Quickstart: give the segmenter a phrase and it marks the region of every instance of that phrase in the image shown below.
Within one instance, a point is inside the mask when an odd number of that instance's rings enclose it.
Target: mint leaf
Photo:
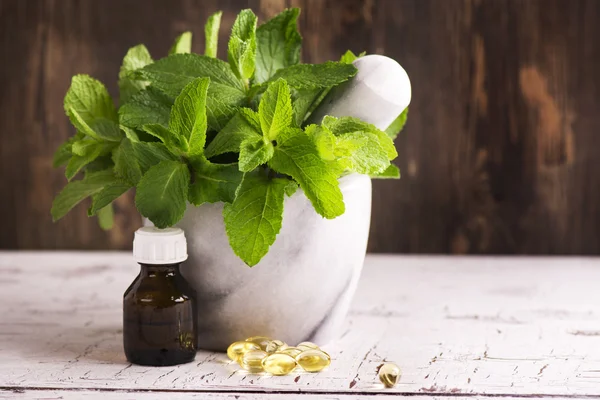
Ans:
[[[378,174],[371,175],[371,178],[380,179],[399,179],[400,177],[400,171],[398,167],[392,164],[391,164],[382,172]]]
[[[104,230],[109,230],[113,228],[114,222],[114,211],[111,203],[103,208],[99,210],[97,214],[99,226]]]
[[[176,134],[169,129],[162,125],[158,124],[149,124],[142,127],[143,131],[157,138],[166,145],[166,146],[172,153],[177,154],[185,153],[188,149],[188,145],[184,137]]]
[[[65,215],[81,201],[90,196],[101,191],[105,186],[115,181],[114,173],[110,170],[106,170],[97,173],[87,174],[85,178],[77,181],[69,182],[56,197],[53,202],[51,213],[54,221],[56,221]]]
[[[384,132],[378,129],[373,125],[365,122],[357,118],[349,117],[336,118],[331,116],[325,116],[322,122],[322,125],[328,128],[334,135],[338,136],[345,133],[358,132],[369,132],[374,134],[378,139],[380,144],[386,153],[389,160],[392,160],[398,156],[397,152],[395,148],[393,140]]]
[[[175,161],[179,158],[172,153],[171,153],[164,144],[156,142],[132,142],[135,152],[142,174],[145,174],[148,169],[162,161]]]
[[[213,140],[206,148],[204,153],[207,158],[211,158],[218,155],[229,152],[239,152],[241,143],[246,139],[252,137],[260,139],[261,132],[259,119],[257,113],[249,109],[241,108],[229,122],[216,136]]]
[[[176,97],[186,85],[195,79],[201,77],[209,77],[211,80],[211,86],[225,86],[237,90],[240,94],[240,96],[245,97],[243,85],[233,72],[230,66],[224,61],[206,56],[195,54],[175,54],[159,60],[147,66],[140,70],[136,71],[135,75],[137,79],[146,79],[150,81],[152,85],[158,88],[170,96]]]
[[[352,65],[329,61],[322,64],[298,64],[287,67],[276,72],[270,81],[274,81],[278,79],[284,79],[290,87],[308,89],[325,88],[338,85],[346,81],[357,73],[357,69]]]
[[[97,139],[103,139],[111,141],[118,141],[122,136],[118,127],[116,110],[109,94],[104,85],[100,82],[86,75],[77,75],[72,78],[71,85],[64,99],[64,105],[65,111],[74,126],[83,133]]]
[[[385,131],[386,135],[387,134],[393,141],[397,136],[403,129],[406,123],[408,114],[408,106],[392,123]]]
[[[258,110],[262,132],[265,138],[269,140],[275,140],[279,133],[284,129],[288,127],[292,124],[293,110],[292,110],[290,90],[287,84],[284,80],[280,79],[268,85],[267,90],[262,97],[259,105]]]
[[[203,154],[206,137],[207,122],[206,111],[206,99],[209,82],[209,78],[197,78],[188,84],[177,98],[171,112],[169,125],[169,129],[177,135],[182,138],[185,145],[184,151],[190,156],[195,156]]]
[[[208,126],[213,130],[221,130],[235,113],[236,109],[247,102],[243,85],[235,75],[228,64],[220,60],[195,54],[176,54],[160,60],[136,72],[137,79],[147,79],[151,81],[152,85],[173,98],[178,96],[185,86],[198,77],[209,77],[211,81],[208,89],[207,104],[207,110]]]
[[[218,11],[210,16],[207,21],[205,25],[205,55],[213,58],[217,57],[219,31],[222,14],[222,11]]]
[[[351,64],[357,59],[364,56],[367,52],[360,52],[358,56],[351,51],[352,50],[348,50],[342,56],[340,60],[341,63]]]
[[[180,54],[191,53],[192,39],[192,32],[186,31],[177,37],[174,42],[168,54],[170,55],[175,54]]]
[[[102,145],[100,141],[90,138],[84,138],[73,142],[71,148],[72,154],[80,156],[84,156],[92,151],[97,147],[101,147]]]
[[[326,218],[331,219],[343,214],[345,209],[342,196],[337,179],[337,175],[333,169],[329,168],[326,162],[322,160],[316,147],[309,136],[299,129],[291,128],[283,131],[279,136],[273,157],[269,162],[269,166],[278,172],[291,176],[299,183],[305,194],[311,202],[318,213]]]
[[[237,196],[232,204],[226,204],[223,212],[226,231],[233,251],[249,266],[254,266],[264,257],[275,240],[281,228],[283,214],[284,194],[289,183],[288,179],[270,179],[259,173],[245,175],[238,191]]]
[[[288,184],[285,189],[285,194],[289,197],[290,197],[296,192],[299,187],[298,183],[292,180],[290,180],[289,179]]]
[[[144,174],[137,187],[135,201],[138,211],[145,217],[151,220],[155,226],[162,229],[174,225],[182,218],[185,211],[190,181],[190,173],[188,167],[183,163],[176,161],[161,161],[160,163],[152,167]]]
[[[361,174],[377,174],[383,172],[390,165],[387,154],[384,148],[380,143],[378,138],[374,133],[368,132],[357,131],[340,135],[336,139],[336,149],[344,148],[348,149],[348,155],[342,158],[342,163],[344,167],[354,172]]]
[[[206,104],[208,125],[211,130],[218,131],[222,129],[236,113],[237,108],[247,103],[246,98],[241,92],[234,88],[224,85],[213,84],[212,80],[208,88],[207,105]]]
[[[242,80],[247,80],[252,77],[255,67],[256,45],[256,34],[257,16],[249,9],[245,9],[239,13],[233,25],[228,47],[228,60],[234,73]]]
[[[120,103],[123,104],[127,102],[132,96],[145,88],[149,83],[146,81],[138,81],[133,79],[128,75],[132,72],[154,62],[148,50],[143,44],[141,44],[129,49],[123,60],[119,73],[119,79],[118,83],[120,96]]]
[[[310,136],[315,144],[320,157],[324,160],[330,161],[335,160],[336,156],[336,138],[333,134],[327,127],[312,124],[307,126],[305,130],[306,134]]]
[[[156,123],[164,125],[168,125],[170,112],[173,102],[171,98],[157,89],[149,86],[147,89],[141,91],[130,98],[129,102],[121,106],[119,110],[119,120],[122,125],[131,128],[136,128],[143,125]]]
[[[280,69],[293,65],[298,64],[300,57],[302,39],[297,28],[297,21],[300,11],[298,8],[291,8],[284,11],[257,28],[256,33],[257,48],[256,51],[256,62],[255,79],[256,83],[262,83],[267,81]]]
[[[111,98],[105,86],[99,81],[87,75],[80,74],[73,77],[71,84],[64,101],[65,107],[72,107],[78,114],[83,119],[91,125],[96,119],[103,118],[116,121],[117,117],[115,108]]]
[[[72,146],[74,142],[80,140],[85,136],[81,133],[77,133],[75,136],[71,137],[64,142],[59,147],[55,152],[53,158],[53,167],[55,168],[67,164],[70,159],[72,155]]]
[[[340,59],[340,61],[341,63],[350,64],[355,60],[358,58],[351,50],[347,50],[342,56]]]
[[[115,178],[114,182],[108,184],[95,194],[92,195],[92,204],[88,210],[88,216],[96,215],[99,211],[111,203],[118,198],[123,194],[128,191],[132,186],[127,183],[123,182]]]
[[[237,163],[227,164],[214,164],[204,160],[202,162],[194,164],[194,183],[191,185],[188,197],[189,202],[197,206],[206,203],[215,203],[221,201],[227,203],[233,203],[236,191],[244,175],[239,171]]]
[[[128,139],[124,138],[119,145],[113,152],[113,159],[115,166],[115,173],[127,182],[132,186],[136,186],[142,176],[142,172],[137,160],[137,156],[132,142]]]
[[[252,137],[244,140],[241,144],[239,158],[239,170],[243,172],[249,172],[255,169],[260,165],[264,164],[272,158],[274,151],[274,147],[272,143],[261,138],[256,138]]]
[[[114,167],[114,163],[111,156],[110,151],[104,153],[93,161],[86,165],[84,170],[85,176],[91,173],[95,173],[109,169],[112,170]]]
[[[126,138],[134,142],[138,142],[140,141],[138,133],[133,129],[127,127],[123,125],[121,125],[120,128],[125,134]]]
[[[65,175],[68,180],[70,180],[83,168],[95,160],[102,155],[110,152],[112,146],[106,144],[101,142],[96,142],[91,145],[87,145],[84,152],[80,155],[73,154],[67,165],[65,172]]]
[[[324,91],[324,89],[319,88],[317,89],[298,89],[292,90],[292,103],[295,127],[302,127],[302,125],[307,118],[311,110],[315,108],[319,99]]]

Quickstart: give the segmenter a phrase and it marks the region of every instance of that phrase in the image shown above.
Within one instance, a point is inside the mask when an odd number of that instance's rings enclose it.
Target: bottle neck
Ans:
[[[181,263],[167,264],[148,264],[140,263],[141,269],[141,275],[150,277],[155,276],[173,276],[179,273]]]

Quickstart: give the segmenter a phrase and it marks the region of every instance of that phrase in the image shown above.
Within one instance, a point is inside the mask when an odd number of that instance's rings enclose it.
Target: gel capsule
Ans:
[[[227,350],[227,354],[230,359],[237,362],[239,358],[248,351],[253,350],[261,350],[260,346],[252,342],[242,341],[238,341],[233,343],[229,346]]]
[[[242,368],[250,372],[256,373],[263,372],[263,368],[262,363],[263,359],[269,354],[261,350],[250,350],[242,355],[239,359],[239,363]]]
[[[319,349],[318,345],[317,345],[314,343],[306,341],[307,342],[302,342],[297,345],[296,347],[302,350],[315,349]]]
[[[297,365],[296,360],[292,357],[288,355],[281,353],[275,353],[271,354],[262,360],[262,366],[265,371],[274,375],[286,375],[293,371]]]
[[[287,354],[288,355],[294,358],[300,354],[303,350],[299,349],[295,347],[286,347],[286,348],[278,350],[277,353]]]
[[[397,383],[401,375],[401,371],[399,367],[395,364],[391,363],[386,363],[381,366],[378,373],[379,380],[388,388],[394,387]]]
[[[265,336],[254,336],[246,339],[245,341],[254,343],[260,346],[261,350],[266,350],[266,346],[271,342],[274,340],[270,338]]]
[[[309,372],[318,372],[329,366],[331,362],[330,356],[326,353],[319,349],[309,349],[301,352],[296,358],[297,363],[305,370]]]
[[[276,340],[272,340],[268,343],[266,345],[264,350],[268,353],[274,353],[287,347],[286,343],[280,340],[274,339]]]

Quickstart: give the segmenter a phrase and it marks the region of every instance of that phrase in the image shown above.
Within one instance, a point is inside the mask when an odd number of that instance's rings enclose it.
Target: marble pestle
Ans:
[[[324,116],[329,115],[337,117],[349,116],[359,118],[374,125],[381,130],[387,129],[397,116],[409,105],[411,98],[411,86],[409,78],[405,70],[394,60],[388,57],[380,55],[368,55],[357,59],[353,63],[358,70],[356,76],[347,82],[337,87],[330,92],[309,118],[309,123],[320,123]]]

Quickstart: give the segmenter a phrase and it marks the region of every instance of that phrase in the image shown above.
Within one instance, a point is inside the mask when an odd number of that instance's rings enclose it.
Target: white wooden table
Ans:
[[[356,297],[341,340],[324,347],[334,358],[329,369],[317,374],[297,373],[282,377],[249,375],[227,360],[224,354],[200,351],[194,363],[173,367],[152,368],[127,364],[122,351],[121,310],[122,294],[139,269],[128,253],[0,252],[0,398],[5,399],[190,399],[371,399],[389,396],[410,396],[419,398],[506,397],[600,397],[600,260],[577,258],[489,258],[369,256]],[[394,389],[384,389],[377,381],[376,370],[382,361],[395,361],[404,370],[400,383]]]

